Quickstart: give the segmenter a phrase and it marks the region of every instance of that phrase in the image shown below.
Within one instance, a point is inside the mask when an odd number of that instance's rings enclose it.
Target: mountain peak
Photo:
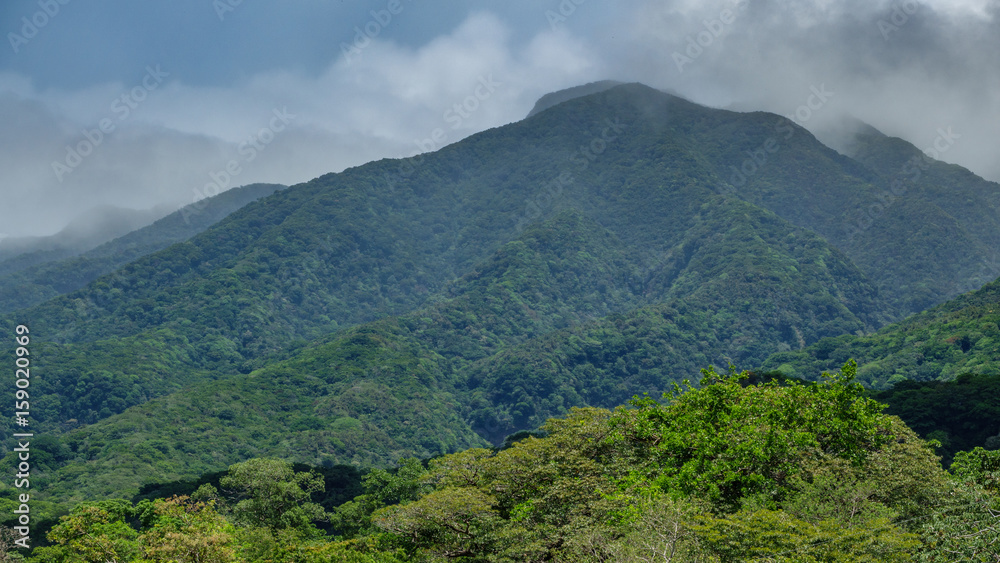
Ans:
[[[580,97],[602,92],[609,89],[624,83],[611,80],[603,80],[556,91],[546,94],[540,98],[527,116],[529,118],[543,111],[561,103]]]
[[[818,140],[837,151],[853,158],[859,149],[859,145],[867,140],[876,139],[885,139],[889,137],[868,123],[849,115],[845,115],[835,123],[817,130],[815,134]]]

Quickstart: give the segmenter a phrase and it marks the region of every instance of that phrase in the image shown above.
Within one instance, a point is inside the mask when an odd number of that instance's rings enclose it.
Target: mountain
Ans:
[[[851,357],[858,361],[858,379],[875,388],[884,388],[907,380],[918,381],[950,380],[961,374],[996,374],[1000,369],[1000,280],[995,280],[980,289],[886,327],[873,334],[865,336],[845,335],[824,339],[802,350],[777,353],[763,363],[763,369],[780,371],[786,375],[803,376],[833,369]]]
[[[913,145],[901,139],[889,137],[867,126],[855,135],[845,153],[880,174],[882,190],[866,205],[848,216],[847,227],[854,234],[844,251],[882,257],[881,265],[893,279],[903,281],[909,268],[917,268],[928,276],[923,281],[901,283],[896,292],[906,295],[907,310],[917,312],[962,293],[979,288],[1000,275],[1000,184],[984,180],[962,167],[934,160]],[[959,141],[948,129],[940,129],[934,143],[926,152],[933,155]],[[925,252],[906,261],[888,249],[901,247]]]
[[[0,314],[33,306],[51,298],[82,288],[88,283],[136,259],[187,239],[208,227],[247,203],[286,187],[273,184],[254,184],[232,189],[207,199],[193,203],[150,224],[70,258],[53,259],[63,253],[57,251],[32,253],[0,263],[0,271],[7,272],[0,276]],[[71,225],[57,236],[61,237],[67,233],[77,233],[69,238],[84,247],[92,237],[78,235],[83,226],[75,227]],[[44,256],[46,260],[26,267],[24,262],[40,260]],[[104,224],[104,218],[95,219],[92,224]]]
[[[897,320],[978,287],[1000,274],[996,251],[1000,242],[1000,185],[983,180],[965,169],[930,159],[904,141],[877,135],[878,142],[860,147],[852,160],[820,144],[811,134],[793,127],[786,119],[762,113],[743,114],[740,120],[725,119],[722,112],[711,112],[689,130],[699,153],[729,166],[716,170],[727,182],[721,187],[792,222],[814,231],[845,253],[877,285],[880,295],[892,303]],[[876,144],[908,147],[903,154],[875,151]]]
[[[623,83],[610,80],[604,80],[569,88],[544,95],[535,104],[527,116],[529,118],[543,111],[561,103],[577,98],[602,92]]]
[[[850,213],[881,193],[887,179],[874,168],[828,148],[799,126],[770,113],[738,113],[707,108],[636,83],[564,100],[528,118],[411,159],[378,161],[306,182],[248,204],[188,240],[145,255],[75,291],[3,316],[2,326],[31,325],[33,366],[42,377],[33,381],[32,423],[63,447],[39,476],[51,496],[127,494],[145,482],[189,478],[253,455],[275,455],[306,462],[388,464],[408,455],[429,456],[501,439],[578,405],[616,405],[633,394],[658,393],[710,363],[759,365],[773,352],[796,350],[844,333],[870,333],[919,304],[898,287],[927,286],[931,302],[968,283],[963,273],[917,267],[943,252],[947,230],[910,238],[913,222],[881,222],[899,242],[890,253],[851,235],[843,226]],[[981,189],[954,192],[988,207],[993,183]],[[955,216],[959,236],[987,238]],[[936,222],[946,211],[929,203],[920,208]]]
[[[686,148],[715,174],[717,190],[762,207],[799,226],[815,231],[843,252],[874,282],[883,298],[892,303],[896,320],[979,287],[1000,274],[1000,184],[982,179],[966,169],[932,159],[908,142],[887,136],[864,124],[850,124],[854,131],[837,147],[847,154],[838,154],[789,119],[762,112],[739,113],[703,107],[667,94],[656,93],[671,100],[668,110],[655,115],[657,102],[646,98],[651,125],[663,127],[686,143]],[[945,150],[958,140],[944,128],[934,142]],[[557,92],[547,106],[578,97],[576,90]],[[600,90],[608,84],[586,85]]]
[[[0,239],[0,274],[10,274],[31,266],[58,260],[75,255],[149,224],[169,213],[161,207],[144,210],[127,209],[109,205],[95,207],[76,217],[58,233],[49,236],[11,237]]]
[[[75,455],[44,489],[53,493],[107,495],[136,486],[137,479],[177,480],[253,456],[290,456],[310,464],[353,463],[365,466],[390,464],[404,454],[425,457],[499,441],[512,432],[535,427],[575,406],[612,405],[641,391],[660,392],[708,361],[759,358],[766,348],[798,346],[801,339],[863,326],[873,290],[861,283],[853,287],[837,277],[853,274],[846,261],[817,237],[738,201],[715,197],[718,210],[705,209],[704,223],[717,223],[716,213],[732,213],[731,233],[688,250],[690,257],[668,263],[642,280],[642,270],[626,258],[634,252],[609,231],[575,211],[566,211],[525,231],[452,285],[448,297],[411,313],[348,328],[254,372],[198,384],[66,434],[65,441]],[[645,293],[672,277],[686,281],[672,284],[667,304],[644,307],[621,318],[605,319],[649,300]],[[794,262],[802,272],[771,284],[761,278],[764,271],[779,269]],[[784,299],[776,311],[771,299],[798,286],[812,289]],[[739,320],[719,331],[714,324],[755,315],[756,323]],[[790,245],[784,242],[789,232],[801,239]],[[705,269],[705,261],[717,262],[717,270]],[[696,229],[689,236],[697,241],[704,233]]]
[[[80,355],[63,349],[46,357],[57,363],[79,355],[101,366],[96,358],[126,355],[138,341],[146,349],[160,349],[150,339],[162,342],[188,341],[172,358],[191,358],[192,364],[164,365],[161,357],[149,361],[156,385],[172,385],[164,372],[188,374],[197,369],[249,372],[296,340],[310,340],[344,327],[414,310],[446,290],[449,283],[474,267],[530,223],[571,207],[580,210],[636,251],[639,267],[650,269],[677,246],[696,223],[705,201],[717,199],[717,178],[683,133],[671,131],[710,110],[636,84],[565,102],[528,120],[486,132],[422,158],[399,161],[383,161],[323,177],[248,205],[192,239],[144,257],[80,290],[19,313],[47,343],[79,347]],[[147,378],[138,378],[140,388],[114,385],[123,402],[88,408],[69,417],[92,422],[107,407],[113,414],[147,396]],[[133,381],[147,366],[139,357],[126,372],[109,361],[102,372],[113,381]],[[91,367],[65,363],[51,368],[85,378]],[[819,159],[843,158],[813,141]],[[680,250],[685,258],[700,244],[696,239]],[[871,319],[890,314],[877,304]],[[724,113],[728,119],[747,119],[743,114]],[[592,151],[578,148],[589,139]],[[867,328],[855,322],[852,331]]]

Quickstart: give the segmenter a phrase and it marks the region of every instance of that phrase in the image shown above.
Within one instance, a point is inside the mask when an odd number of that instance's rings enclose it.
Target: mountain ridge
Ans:
[[[574,406],[620,403],[634,393],[663,391],[708,363],[763,363],[774,352],[790,353],[844,333],[870,333],[925,302],[941,301],[966,273],[947,266],[970,258],[944,255],[941,227],[912,238],[912,224],[886,220],[850,243],[844,220],[892,182],[877,167],[838,153],[795,124],[773,114],[713,110],[639,84],[627,84],[563,101],[523,121],[482,132],[419,158],[378,161],[299,184],[250,203],[186,241],[141,257],[71,293],[2,317],[5,327],[30,318],[37,352],[40,425],[68,449],[43,477],[61,495],[130,490],[147,478],[172,481],[255,455],[302,451],[301,461],[388,464],[406,454],[425,456],[503,439],[505,433],[534,427]],[[897,208],[922,212],[930,225],[949,217],[958,239],[981,254],[987,235],[923,199]],[[990,206],[992,183],[961,192],[977,205]],[[899,241],[888,261],[871,237],[884,231]],[[945,181],[957,177],[947,165],[933,170]],[[918,265],[939,259],[946,265],[922,271]],[[366,433],[383,437],[384,446],[363,440]],[[115,459],[143,468],[115,470]],[[928,290],[914,299],[910,288],[924,284]]]
[[[919,381],[949,380],[963,374],[994,374],[1000,371],[1000,282],[999,278],[979,289],[885,327],[873,334],[863,336],[845,335],[824,339],[800,351],[777,353],[766,360],[761,367],[766,370],[774,370],[793,376],[836,369],[837,360],[855,359],[858,363],[858,378],[878,390],[906,380]]]
[[[253,184],[232,189],[202,201],[188,205],[149,224],[69,258],[32,265],[0,276],[0,314],[33,306],[43,301],[72,291],[136,259],[162,249],[173,243],[183,241],[218,221],[242,205],[286,187],[275,184]]]
[[[687,323],[696,317],[673,308],[685,308],[691,289],[665,303],[634,309],[646,300],[631,279],[640,268],[620,260],[622,243],[577,211],[569,210],[530,228],[460,279],[451,297],[404,315],[353,326],[315,341],[288,358],[243,375],[232,374],[213,381],[191,383],[188,387],[66,434],[66,439],[76,458],[45,487],[50,491],[99,490],[100,494],[137,490],[139,476],[160,481],[188,478],[248,456],[280,455],[316,465],[324,463],[391,464],[406,456],[428,457],[500,440],[514,431],[534,428],[551,416],[566,415],[573,406],[613,404],[643,391],[665,391],[700,365],[687,359],[679,369],[671,364],[692,350],[710,360],[713,346],[672,340],[682,331],[657,322],[626,335],[614,336],[614,318],[661,314],[669,322]],[[585,363],[561,361],[565,369],[549,370],[523,369],[516,364],[524,357],[560,357],[531,353],[565,339],[588,347]],[[713,321],[734,313],[734,307],[717,306],[701,315],[700,334],[711,334]],[[133,427],[125,449],[107,438]],[[784,320],[777,318],[753,334],[782,331]],[[213,466],[204,457],[187,460],[177,452],[212,452]],[[741,214],[747,204],[714,197],[720,207],[736,206]],[[709,255],[696,250],[692,268]],[[760,295],[755,306],[765,307],[769,295]],[[627,357],[629,366],[618,368],[619,357]],[[175,420],[173,424],[154,424],[157,419]],[[720,290],[731,292],[739,284],[729,284]],[[733,328],[734,332],[755,330],[748,326]],[[230,424],[240,430],[219,431]],[[827,247],[828,261],[837,254]],[[731,246],[721,239],[714,247]]]

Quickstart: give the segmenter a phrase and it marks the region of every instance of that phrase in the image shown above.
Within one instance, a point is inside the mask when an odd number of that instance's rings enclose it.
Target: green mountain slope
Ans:
[[[541,425],[547,418],[564,414],[569,406],[614,406],[643,391],[656,395],[683,378],[693,378],[706,365],[757,365],[773,350],[796,349],[825,336],[864,330],[878,322],[885,311],[879,308],[874,289],[847,259],[816,236],[742,201],[717,197],[703,205],[685,239],[651,271],[647,271],[641,291],[665,296],[661,302],[539,337],[519,346],[512,346],[471,366],[467,386],[473,398],[469,416],[478,431],[497,443],[508,433]]]
[[[840,249],[875,282],[881,295],[894,305],[897,320],[975,288],[1000,275],[1000,261],[995,249],[1000,247],[1000,185],[985,180],[960,167],[929,159],[910,144],[873,132],[862,134],[851,150],[856,160],[835,152],[785,118],[762,112],[739,114],[702,107],[675,99],[671,107],[679,118],[668,121],[673,131],[686,137],[692,151],[709,164],[720,179],[718,189],[775,212],[788,221],[814,231]]]
[[[627,241],[660,251],[663,240],[683,231],[696,207],[716,187],[717,177],[683,130],[671,130],[708,110],[638,85],[628,85],[563,103],[530,119],[480,134],[427,156],[400,162],[382,161],[309,182],[241,210],[185,244],[142,259],[124,268],[112,285],[97,283],[77,294],[61,297],[26,313],[55,341],[82,341],[111,336],[126,336],[184,315],[204,328],[222,330],[248,357],[279,346],[290,336],[309,337],[345,325],[411,309],[515,235],[522,226],[572,204]],[[168,300],[173,311],[170,315],[144,315],[135,308]],[[255,335],[246,336],[240,311],[256,309]],[[236,283],[252,303],[238,306],[225,297]]]
[[[52,235],[42,236],[12,237],[0,238],[0,275],[7,275],[35,265],[61,260],[76,255],[150,224],[169,213],[163,206],[142,210],[122,208],[111,205],[103,205],[88,210],[76,217],[60,231]]]
[[[431,456],[502,439],[511,432],[534,427],[574,406],[610,404],[638,393],[663,391],[710,361],[759,361],[765,349],[799,346],[822,335],[863,328],[873,316],[873,290],[845,259],[818,238],[740,200],[713,196],[696,217],[698,224],[677,247],[680,260],[665,262],[654,272],[627,259],[633,255],[620,239],[576,211],[566,211],[524,233],[452,285],[449,297],[412,313],[348,329],[281,362],[256,371],[196,385],[66,435],[65,442],[75,456],[44,487],[54,494],[108,494],[135,489],[145,481],[189,478],[251,456],[277,455],[310,463],[386,464],[405,456]],[[666,295],[669,304],[647,306],[632,313],[622,313],[650,300],[650,295]],[[730,229],[716,237],[703,229],[727,222]]]
[[[565,102],[524,122],[484,133],[415,162],[391,163],[385,161],[318,179],[247,206],[193,239],[136,261],[83,289],[24,312],[43,341],[63,342],[95,353],[60,353],[46,368],[54,374],[52,392],[66,394],[65,380],[93,370],[88,366],[61,360],[65,357],[92,357],[110,346],[125,352],[139,334],[162,334],[188,344],[174,356],[191,359],[191,364],[109,366],[97,376],[121,384],[105,404],[62,400],[68,417],[92,422],[189,380],[188,375],[206,369],[250,372],[297,339],[312,339],[339,328],[414,309],[447,288],[448,283],[533,221],[572,205],[636,249],[639,266],[645,269],[676,247],[697,223],[702,203],[715,196],[716,177],[683,135],[664,128],[664,123],[682,123],[705,108],[635,85]],[[851,331],[878,326],[886,313],[873,304],[862,326],[848,322]],[[670,278],[644,290],[652,301],[669,298]],[[517,155],[517,168],[497,155]],[[685,256],[701,243],[693,239],[682,252]],[[584,153],[578,147],[588,140],[594,152]],[[692,281],[682,277],[676,281],[693,291]],[[812,331],[804,325],[788,331]]]
[[[723,186],[731,163],[775,134],[774,115],[733,113],[705,108],[638,85],[627,85],[562,103],[527,120],[480,134],[435,153],[400,162],[383,161],[315,180],[240,213],[189,243],[125,267],[113,283],[96,284],[76,295],[68,295],[28,313],[54,341],[77,341],[134,334],[184,315],[199,328],[187,334],[220,331],[246,360],[280,348],[291,338],[312,338],[335,328],[410,310],[516,234],[524,225],[572,204],[627,241],[654,251],[666,251],[661,241],[681,233],[707,192]],[[826,235],[835,244],[842,242],[845,207],[876,191],[877,174],[823,146],[805,131],[786,124],[793,137],[739,195],[771,209],[792,222]],[[846,251],[880,287],[956,282],[945,276],[926,276],[915,267],[907,280],[881,276],[875,256],[856,256]],[[933,255],[939,242],[915,240],[928,248],[900,248],[900,257]],[[230,297],[236,290],[245,297],[238,303]],[[169,301],[171,313],[156,311]]]
[[[763,363],[764,369],[773,369],[795,376],[834,369],[849,358],[857,359],[859,379],[876,388],[883,388],[908,379],[917,381],[948,380],[965,373],[994,374],[1000,372],[1000,279],[975,291],[886,327],[871,335],[861,337],[848,335],[825,339],[801,351],[778,353]]]
[[[869,126],[851,142],[847,157],[837,153],[785,118],[761,112],[743,114],[707,108],[670,96],[670,102],[659,104],[647,98],[644,105],[650,122],[684,139],[690,151],[719,177],[717,189],[770,210],[797,225],[813,230],[845,252],[877,285],[882,296],[894,305],[897,320],[980,286],[1000,274],[1000,186],[977,176],[963,168],[931,159],[908,142],[886,137]],[[952,143],[956,140],[942,137],[940,144]],[[566,110],[561,105],[550,111]]]
[[[846,244],[844,222],[851,209],[879,190],[884,178],[871,168],[821,145],[809,133],[768,113],[741,114],[705,108],[640,85],[625,85],[565,101],[520,122],[478,134],[434,153],[399,161],[384,160],[322,177],[252,202],[188,240],[142,257],[78,290],[2,317],[5,328],[21,322],[31,325],[37,413],[32,422],[65,445],[68,453],[46,473],[53,494],[96,494],[136,487],[146,478],[161,481],[193,476],[253,455],[275,453],[313,463],[347,461],[385,464],[405,455],[429,455],[494,440],[582,404],[615,405],[634,393],[660,390],[711,362],[759,363],[775,351],[799,349],[827,336],[874,330],[912,306],[898,284],[958,284],[947,272],[880,268],[875,251]],[[777,134],[782,146],[741,186],[729,185],[731,169]],[[915,267],[914,257],[934,256],[943,242],[936,236],[912,238],[890,257]]]
[[[595,224],[572,212],[544,225],[531,228],[451,287],[454,296],[407,316],[386,319],[345,330],[297,353],[293,358],[253,372],[191,387],[68,434],[64,441],[75,455],[44,488],[54,494],[117,494],[151,479],[162,481],[194,476],[254,455],[301,456],[319,463],[331,461],[386,465],[405,455],[431,456],[485,443],[460,416],[461,367],[494,351],[595,314],[603,315],[636,299],[624,287],[626,264],[620,264],[621,244]],[[165,444],[158,455],[139,444]],[[126,428],[133,428],[125,445],[119,440]],[[540,264],[553,275],[540,274]]]
[[[80,290],[6,317],[5,326],[29,321],[39,343],[54,342],[82,349],[59,357],[93,357],[108,345],[126,354],[130,338],[147,339],[158,333],[188,343],[174,356],[192,359],[190,364],[171,365],[165,379],[156,372],[157,387],[176,385],[198,369],[250,372],[297,340],[309,340],[343,327],[409,311],[436,298],[454,280],[512,238],[527,225],[572,204],[649,257],[665,250],[686,228],[701,201],[712,195],[712,177],[682,141],[649,126],[629,89],[610,99],[583,98],[569,102],[568,114],[544,112],[533,119],[487,132],[419,159],[380,162],[323,177],[246,206],[192,239],[139,259]],[[145,381],[149,372],[126,364],[104,370],[100,377],[114,381]],[[51,358],[50,379],[64,381],[90,368]],[[98,418],[135,403],[123,397],[113,405],[88,405]],[[605,143],[599,155],[581,156],[578,146],[596,138]],[[146,398],[156,395],[148,385],[143,388]]]
[[[138,258],[152,253],[197,234],[249,202],[270,195],[286,186],[271,184],[254,184],[232,189],[202,201],[194,203],[151,224],[89,250],[75,257],[46,262],[8,272],[0,277],[0,314],[30,307],[57,296],[82,288],[88,283]],[[1,264],[0,271],[7,271]]]
[[[909,311],[916,312],[964,292],[977,289],[1000,275],[1000,213],[1000,185],[987,181],[960,167],[931,159],[911,144],[900,139],[888,137],[868,127],[856,135],[847,151],[849,155],[878,173],[883,179],[881,192],[850,215],[845,226],[852,232],[847,251],[882,256],[881,267],[893,278],[904,281],[909,269],[918,268],[928,279],[901,284],[897,291],[908,296]],[[951,139],[948,131],[942,129],[936,141],[939,147],[949,147],[961,139]],[[894,248],[907,248],[911,257],[907,259]]]

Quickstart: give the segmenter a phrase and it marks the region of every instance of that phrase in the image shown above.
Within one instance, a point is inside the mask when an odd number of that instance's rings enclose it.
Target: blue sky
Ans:
[[[40,88],[80,88],[97,83],[130,80],[129,69],[141,69],[152,61],[174,68],[174,78],[192,86],[229,86],[263,71],[294,70],[315,76],[323,72],[341,52],[341,42],[352,42],[355,26],[362,27],[374,18],[370,12],[387,10],[388,1],[298,0],[282,2],[243,1],[231,7],[229,0],[165,0],[140,2],[121,0],[86,1],[70,0],[41,32],[16,55],[12,49],[3,49],[0,59],[3,68],[31,76]],[[474,2],[459,0],[400,0],[401,11],[379,34],[379,40],[391,41],[408,48],[417,48],[457,27],[474,11],[489,10],[510,23],[514,41],[522,41],[549,26],[541,2],[526,0]],[[38,0],[6,0],[0,8],[0,20],[8,24],[3,32],[16,31],[21,18],[39,12]],[[580,10],[581,19],[596,14]]]
[[[618,2],[595,0],[292,0],[281,2],[222,0],[6,0],[0,4],[0,122],[0,233],[19,235],[52,233],[84,210],[103,205],[137,208],[190,204],[234,159],[239,165],[225,188],[263,180],[291,184],[379,158],[408,156],[432,146],[419,142],[441,128],[446,134],[440,144],[452,143],[474,132],[522,119],[538,97],[554,90],[604,78],[641,82],[673,90],[706,105],[793,114],[819,86],[833,93],[828,105],[803,125],[817,132],[851,114],[922,146],[932,143],[940,127],[951,127],[961,137],[942,159],[956,162],[992,179],[1000,178],[995,132],[1000,129],[1000,70],[994,58],[1000,43],[997,0],[634,0]],[[448,109],[472,96],[483,82],[493,85],[474,111],[459,119]],[[684,53],[699,36],[707,44],[692,58]]]

